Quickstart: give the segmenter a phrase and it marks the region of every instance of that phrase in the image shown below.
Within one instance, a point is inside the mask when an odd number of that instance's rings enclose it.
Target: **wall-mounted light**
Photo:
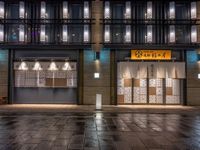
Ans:
[[[63,1],[63,19],[67,19],[68,17],[68,2],[67,1]]]
[[[0,18],[3,19],[4,17],[5,11],[4,6],[4,2],[2,1],[0,1]]]
[[[174,25],[170,25],[169,28],[169,42],[171,43],[175,43],[175,26]]]
[[[125,6],[125,19],[131,19],[131,2],[130,1],[126,1]]]
[[[198,79],[200,79],[200,72],[198,75]]]
[[[152,15],[153,17],[152,12],[152,3],[153,2],[149,1],[147,3],[147,13],[146,18],[148,19],[152,19]]]
[[[49,67],[48,70],[53,71],[57,71],[58,69],[58,68],[55,62],[51,62]]]
[[[191,41],[192,43],[196,43],[197,41],[197,26],[196,25],[192,25],[191,28]]]
[[[94,58],[95,62],[96,60],[100,60],[100,52],[94,52]]]
[[[25,17],[25,6],[24,1],[20,1],[19,4],[19,17],[20,19],[24,19]]]
[[[4,40],[4,25],[0,24],[0,42],[3,42]]]
[[[173,1],[174,2],[170,2],[169,5],[169,19],[175,19],[175,2]]]
[[[32,70],[39,71],[43,70],[40,63],[37,61],[36,61]]]
[[[94,73],[94,77],[95,79],[99,79],[100,77],[100,73]]]
[[[46,37],[46,32],[45,25],[41,25],[40,28],[40,42],[45,42],[46,40],[45,41]]]
[[[110,19],[110,2],[109,1],[105,1],[104,15],[105,20],[106,19]]]
[[[41,4],[41,8],[40,15],[41,19],[45,19],[46,17],[46,2],[42,1]]]
[[[63,29],[62,36],[63,42],[67,42],[68,40],[68,26],[67,25],[63,25]]]
[[[191,19],[196,19],[197,17],[197,6],[196,2],[191,2]]]
[[[18,69],[18,70],[22,70],[23,71],[28,70],[28,66],[27,66],[26,62],[22,61]]]
[[[152,25],[147,25],[147,40],[146,38],[147,42],[147,43],[151,43],[152,41]]]
[[[106,42],[110,42],[110,25],[105,25],[104,38],[105,43]]]
[[[19,25],[19,42],[24,42],[25,37],[24,30],[24,25]]]
[[[84,42],[89,42],[89,25],[84,25],[84,32],[83,30],[84,34],[83,32],[84,36]]]
[[[84,18],[84,19],[88,19],[89,17],[89,2],[88,1],[84,1],[84,16],[83,14]]]
[[[125,39],[125,42],[130,43],[131,41],[131,26],[130,25],[126,25]]]

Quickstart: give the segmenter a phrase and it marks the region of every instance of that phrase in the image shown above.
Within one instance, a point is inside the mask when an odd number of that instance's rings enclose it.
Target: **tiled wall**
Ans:
[[[6,50],[0,50],[0,100],[2,97],[6,97],[7,99],[8,93],[8,51]]]

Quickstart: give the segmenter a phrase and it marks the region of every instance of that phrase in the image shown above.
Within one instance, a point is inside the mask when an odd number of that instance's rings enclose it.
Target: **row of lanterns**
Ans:
[[[24,71],[29,70],[27,63],[24,61],[22,61],[18,68],[18,70],[23,70]],[[57,63],[52,61],[49,66],[48,69],[50,71],[55,71],[59,70],[59,69],[56,64]],[[36,61],[32,69],[32,70],[39,71],[43,70],[42,66],[41,66],[40,62]],[[70,66],[69,62],[65,62],[62,68],[63,71],[70,70],[71,70],[71,66]]]

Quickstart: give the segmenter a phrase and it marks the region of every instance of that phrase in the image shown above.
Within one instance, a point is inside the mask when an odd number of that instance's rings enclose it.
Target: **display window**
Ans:
[[[14,74],[15,72],[15,87],[21,87],[37,88],[35,87],[42,88],[76,88],[77,86],[77,71],[76,62],[27,62],[24,61],[20,62],[16,62],[14,63],[15,69]]]

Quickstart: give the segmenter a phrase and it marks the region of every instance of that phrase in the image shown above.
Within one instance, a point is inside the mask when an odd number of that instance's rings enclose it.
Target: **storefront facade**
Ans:
[[[0,100],[2,103],[17,104],[81,104],[90,105],[96,103],[96,94],[102,94],[102,100],[104,105],[136,105],[140,104],[149,105],[200,105],[199,96],[200,85],[199,54],[200,30],[198,21],[200,17],[199,9],[200,1],[183,1],[179,0],[168,2],[163,2],[158,0],[148,1],[144,0],[140,1],[97,1],[93,0],[89,1],[67,1],[63,0],[55,1],[41,0],[36,3],[31,0],[24,1],[2,0],[0,3],[0,21],[0,65]]]
[[[179,52],[171,54],[170,50],[165,51],[159,50],[133,50],[132,53],[136,53],[136,57],[132,58],[133,60],[124,61],[119,58],[123,55],[121,54],[117,55],[119,56],[117,63],[117,103],[120,104],[177,104],[179,105],[184,103],[184,98],[183,92],[186,75],[185,74],[186,70],[185,69],[185,64],[184,60],[181,60],[179,56]],[[171,60],[172,56],[170,55],[175,55],[176,61]],[[168,51],[170,53],[168,58],[164,58]],[[160,58],[155,58],[159,55],[164,57]],[[143,59],[142,57],[149,57]],[[153,60],[147,60],[151,58]],[[144,59],[147,59],[146,62]],[[157,59],[157,61],[154,60]]]

